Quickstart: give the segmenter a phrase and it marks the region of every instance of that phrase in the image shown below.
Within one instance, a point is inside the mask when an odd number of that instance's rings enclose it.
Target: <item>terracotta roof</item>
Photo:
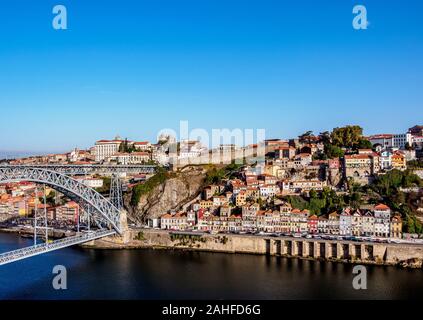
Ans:
[[[387,205],[383,204],[379,204],[375,206],[374,209],[377,210],[381,210],[383,211],[390,210],[390,209]]]

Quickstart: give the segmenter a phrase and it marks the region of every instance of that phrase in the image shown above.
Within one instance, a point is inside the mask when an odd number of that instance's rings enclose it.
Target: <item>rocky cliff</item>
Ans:
[[[174,173],[170,173],[165,181],[152,189],[151,191],[141,196],[137,206],[131,205],[131,201],[132,193],[130,192],[124,196],[125,206],[128,212],[128,217],[130,221],[137,222],[143,222],[149,218],[156,218],[166,213],[171,210],[178,210],[185,204],[197,197],[201,193],[206,176],[206,170],[200,166],[198,167],[188,167],[181,171]]]

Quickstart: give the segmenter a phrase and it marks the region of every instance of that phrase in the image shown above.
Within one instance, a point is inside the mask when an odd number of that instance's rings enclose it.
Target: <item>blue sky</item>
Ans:
[[[87,0],[57,1],[3,0],[0,4],[0,107],[2,111],[0,150],[60,151],[75,147],[88,147],[101,138],[113,138],[116,134],[136,140],[154,140],[158,131],[164,128],[179,129],[179,120],[188,120],[191,128],[265,128],[267,137],[293,137],[309,129],[317,132],[348,124],[361,124],[368,134],[383,132],[403,132],[409,127],[423,121],[423,2],[419,0],[392,1],[368,0],[357,1],[343,0],[277,0],[127,0],[113,1]],[[359,31],[352,29],[352,7],[362,3],[368,8],[369,30]],[[57,3],[67,6],[69,30],[57,31],[52,28],[52,9]]]

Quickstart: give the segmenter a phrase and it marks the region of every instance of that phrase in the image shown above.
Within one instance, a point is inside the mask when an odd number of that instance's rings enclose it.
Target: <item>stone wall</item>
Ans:
[[[180,232],[171,232],[147,229],[140,231],[131,230],[132,246],[136,242],[138,247],[176,249],[195,250],[234,253],[263,254],[312,259],[320,259],[343,262],[388,265],[397,265],[417,267],[421,267],[423,259],[423,246],[416,245],[396,244],[368,243],[344,241],[323,240],[292,238],[280,238],[224,234],[213,235],[205,234],[192,234]]]

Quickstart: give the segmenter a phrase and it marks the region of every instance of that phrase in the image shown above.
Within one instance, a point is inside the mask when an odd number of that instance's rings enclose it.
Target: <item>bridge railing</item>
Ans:
[[[19,249],[1,254],[0,255],[0,265],[2,265],[28,257],[60,249],[71,246],[77,244],[83,243],[100,238],[112,235],[116,233],[114,230],[102,230],[98,231],[94,231],[89,233],[85,233],[57,240],[50,243],[44,243],[32,246]]]

